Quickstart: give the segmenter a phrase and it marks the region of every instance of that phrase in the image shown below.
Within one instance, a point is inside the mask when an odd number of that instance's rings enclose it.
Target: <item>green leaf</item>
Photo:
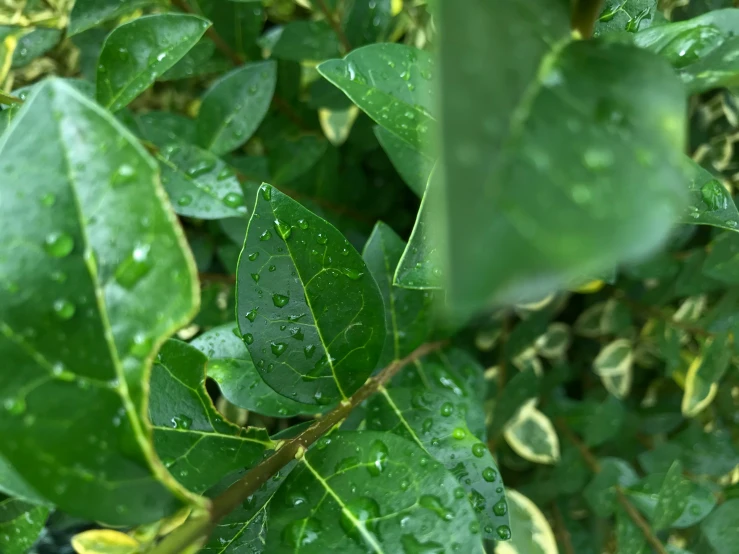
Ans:
[[[157,81],[169,81],[178,80],[218,73],[224,73],[233,67],[231,61],[219,55],[215,54],[216,50],[215,44],[211,40],[203,38],[194,46],[173,66],[159,77]]]
[[[636,554],[650,554],[651,550],[648,545],[643,532],[631,518],[621,505],[615,506],[616,521],[615,534],[619,552],[626,552]]]
[[[4,458],[0,457],[0,492],[20,500],[39,505],[50,505],[47,501],[34,490],[29,484],[25,482],[10,464]]]
[[[537,409],[532,401],[523,406],[513,419],[505,426],[504,435],[506,441],[517,454],[525,459],[536,463],[553,464],[559,460],[560,456],[559,440],[553,425],[547,416]]]
[[[152,3],[151,0],[76,0],[70,15],[68,31],[68,36],[74,36],[88,29],[95,27],[100,24],[127,14],[139,8]]]
[[[201,11],[203,16],[213,23],[213,27],[220,37],[240,56],[253,59],[259,57],[260,51],[255,45],[264,23],[265,18],[264,9],[259,1],[251,0],[188,0],[189,3]]]
[[[191,342],[192,346],[198,349],[208,357],[207,375],[217,383],[224,397],[233,404],[247,410],[273,417],[290,417],[300,414],[316,413],[316,407],[299,403],[277,393],[265,383],[257,370],[243,341],[237,334],[238,330],[232,323],[211,329]]]
[[[593,370],[600,378],[603,384],[608,391],[619,399],[626,397],[631,387],[634,355],[631,343],[628,339],[616,339],[603,347],[593,362]]]
[[[343,91],[354,103],[376,122],[418,151],[425,152],[432,146],[437,127],[435,118],[431,115],[437,106],[431,81],[434,70],[433,59],[429,53],[410,46],[391,43],[385,43],[366,46],[353,51],[343,59],[328,60],[318,66],[318,72]]]
[[[713,401],[718,389],[718,383],[728,368],[731,361],[732,350],[729,346],[728,336],[723,333],[717,336],[708,338],[703,345],[700,353],[690,365],[685,380],[685,389],[682,401],[681,410],[686,417],[694,417],[703,410]]]
[[[702,273],[709,277],[727,285],[734,285],[739,284],[739,238],[732,233],[721,233],[712,241],[710,250],[707,255],[703,264]]]
[[[710,485],[684,479],[679,483],[680,493],[684,499],[682,512],[677,515],[675,520],[670,523],[670,527],[679,529],[691,527],[705,518],[713,509],[717,503],[716,497]],[[626,492],[635,506],[651,519],[654,517],[658,496],[654,493],[662,488],[666,473],[651,473],[634,486],[630,487]]]
[[[658,10],[657,0],[606,0],[595,26],[594,36],[621,31],[633,33],[647,28],[663,18]]]
[[[157,520],[175,511],[187,497],[156,461],[144,418],[145,385],[156,346],[190,319],[199,304],[194,264],[187,251],[184,237],[158,183],[156,166],[134,137],[104,110],[59,80],[50,80],[37,87],[0,141],[0,169],[3,190],[26,190],[25,194],[4,194],[0,209],[2,220],[10,222],[0,233],[0,241],[14,252],[0,264],[0,355],[13,370],[0,372],[0,393],[5,410],[0,411],[0,453],[30,486],[67,513],[112,524],[131,525]],[[16,219],[17,213],[26,213],[26,219]]]
[[[701,525],[701,530],[711,547],[719,554],[730,553],[739,542],[739,499],[735,498],[725,502],[715,510],[711,514]]]
[[[689,93],[696,94],[715,88],[735,86],[739,81],[739,58],[736,54],[739,41],[735,35],[739,29],[739,9],[721,9],[712,11],[690,20],[656,26],[639,33],[635,37],[635,42],[638,46],[660,54],[669,60],[678,71]]]
[[[385,336],[384,307],[380,291],[360,256],[337,229],[266,183],[261,187],[249,225],[237,272],[237,313],[239,328],[257,368],[267,384],[280,394],[307,404],[328,404],[349,396],[360,387],[375,368],[384,344]]]
[[[207,20],[196,16],[183,14],[158,14],[138,18],[115,28],[106,39],[100,54],[97,76],[97,101],[105,107],[114,112],[123,108],[153,83],[157,78],[168,70],[196,44],[210,24]]]
[[[443,188],[441,170],[432,171],[420,205],[415,224],[405,250],[397,266],[394,277],[394,284],[400,287],[412,289],[442,289],[444,284],[444,275],[442,269],[442,262],[437,243],[434,239],[434,233],[438,231],[438,208],[441,204],[440,196]]]
[[[588,414],[583,437],[587,446],[598,446],[614,438],[620,430],[624,422],[626,415],[626,411],[623,404],[615,396],[609,395],[602,403],[598,404],[592,412]]]
[[[682,85],[664,61],[640,49],[612,42],[571,40],[568,1],[537,0],[533,3],[486,4],[473,11],[459,9],[451,3],[440,3],[439,20],[444,26],[440,35],[444,177],[447,189],[435,220],[444,232],[434,238],[442,249],[450,304],[462,313],[472,313],[489,301],[506,302],[537,298],[582,277],[646,255],[664,242],[682,209],[687,183],[682,165],[686,103]]]
[[[197,121],[198,144],[218,155],[232,151],[245,143],[255,131],[266,114],[274,93],[277,74],[277,65],[273,60],[248,64],[232,71],[219,78],[208,90],[203,97]]]
[[[383,127],[375,126],[373,130],[383,149],[390,159],[393,165],[405,182],[417,196],[423,197],[430,175],[435,163],[431,157],[413,148],[407,143]]]
[[[15,69],[27,66],[34,60],[44,55],[58,44],[61,38],[61,31],[57,29],[37,28],[20,36],[13,56],[11,68]],[[7,29],[16,29],[13,27],[4,27]],[[5,34],[0,30],[0,35]]]
[[[151,374],[150,385],[149,415],[152,423],[154,444],[161,459],[170,472],[186,488],[196,493],[201,493],[217,483],[226,475],[241,467],[249,467],[260,461],[265,450],[273,446],[265,429],[239,427],[228,422],[217,412],[205,388],[205,367],[208,357],[193,346],[176,340],[169,340],[161,348]]]
[[[683,467],[680,461],[676,460],[671,466],[664,478],[660,488],[652,520],[655,529],[664,529],[669,527],[684,511],[687,506],[687,496],[691,487],[682,479]]]
[[[26,554],[36,541],[44,528],[49,512],[49,508],[35,505],[13,498],[0,498],[0,551],[4,554]]]
[[[263,47],[270,52],[272,58],[296,61],[319,61],[340,55],[339,42],[336,34],[328,23],[324,21],[293,21],[283,26],[271,28],[260,40]]]
[[[497,543],[495,549],[496,554],[558,554],[557,542],[547,519],[535,503],[525,496],[517,491],[509,489],[506,491],[510,513],[510,525],[512,537],[511,542]]]
[[[427,458],[423,450],[411,442],[391,434],[365,431],[336,433],[327,441],[308,451],[291,472],[272,500],[266,549],[270,554],[323,553],[329,543],[332,551],[389,553],[412,552],[442,552],[447,549],[473,554],[483,552],[480,534],[472,531],[478,527],[473,510],[455,479],[441,464]]]
[[[511,379],[506,383],[502,393],[497,399],[492,415],[491,434],[496,436],[504,427],[518,412],[523,405],[529,400],[538,396],[540,387],[539,378],[533,370],[527,370],[515,373]]]
[[[194,142],[197,135],[195,121],[184,116],[175,113],[154,111],[136,115],[135,120],[135,126],[132,130],[143,139],[152,143],[161,149],[172,144],[181,143],[189,144]]]
[[[212,153],[193,145],[173,143],[156,153],[162,172],[162,182],[172,202],[174,209],[178,214],[203,219],[217,219],[231,217],[246,217],[247,211],[243,190],[232,168]]]
[[[739,212],[729,192],[720,181],[699,165],[686,157],[689,164],[690,185],[689,183],[690,199],[687,212],[680,220],[684,223],[708,225],[739,232]]]
[[[386,39],[392,20],[391,8],[392,0],[376,0],[371,2],[360,0],[354,0],[347,11],[343,25],[348,42],[354,48],[377,42],[381,42]]]
[[[450,392],[427,392],[422,389],[395,388],[383,389],[369,400],[367,412],[367,429],[379,431],[389,431],[413,441],[430,456],[442,463],[462,485],[474,509],[485,538],[510,538],[508,508],[498,468],[487,446],[471,433],[466,422],[467,405]]]
[[[363,258],[370,272],[378,284],[385,304],[385,325],[387,336],[382,354],[378,363],[378,367],[384,367],[392,361],[405,357],[429,338],[432,330],[433,319],[431,314],[433,298],[430,293],[423,291],[407,290],[396,287],[392,284],[394,270],[406,245],[391,228],[382,222],[377,222],[364,248]]]
[[[593,478],[583,491],[585,499],[595,514],[601,518],[609,517],[613,512],[617,504],[615,486],[630,487],[638,481],[638,476],[630,465],[621,459],[608,457],[599,460],[601,470]]]

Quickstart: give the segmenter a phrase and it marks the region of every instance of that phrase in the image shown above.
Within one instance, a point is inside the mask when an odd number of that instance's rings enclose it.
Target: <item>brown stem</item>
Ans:
[[[595,24],[602,9],[603,0],[575,0],[572,2],[571,23],[571,28],[575,31],[579,32],[582,38],[590,38],[593,34]]]
[[[564,549],[565,554],[576,554],[572,543],[571,536],[567,528],[560,510],[555,501],[551,505],[554,521],[555,533],[557,536]]]
[[[616,498],[632,521],[638,526],[647,541],[658,554],[669,554],[661,542],[656,536],[650,526],[644,519],[634,506],[630,502],[620,486],[615,486],[616,494]],[[582,441],[575,434],[568,426],[563,418],[556,419],[556,426],[562,433],[578,450],[593,473],[600,473],[601,467],[596,457]]]
[[[345,52],[348,53],[352,48],[338,20],[335,18],[333,13],[329,10],[325,0],[317,0],[318,5],[340,41]]]
[[[185,524],[170,535],[153,550],[152,554],[178,554],[194,543],[203,540],[222,519],[242,504],[246,499],[257,491],[265,482],[293,459],[300,458],[310,445],[343,420],[355,408],[376,392],[406,365],[444,346],[446,341],[423,344],[406,357],[393,362],[382,370],[374,377],[369,378],[361,388],[350,398],[343,401],[333,410],[319,419],[300,435],[283,443],[277,451],[254,467],[213,501],[210,510],[210,517],[205,520],[194,520]]]

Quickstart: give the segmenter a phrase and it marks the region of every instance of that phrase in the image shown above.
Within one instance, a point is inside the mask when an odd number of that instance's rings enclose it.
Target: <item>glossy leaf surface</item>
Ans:
[[[447,219],[445,268],[450,304],[466,314],[487,302],[535,298],[588,273],[601,271],[619,262],[642,257],[662,243],[681,211],[688,184],[681,165],[685,115],[685,99],[681,84],[663,60],[628,45],[595,41],[570,41],[569,2],[541,0],[527,5],[519,3],[478,5],[473,14],[442,2],[439,18],[446,30],[441,33],[443,156],[446,188],[442,212]],[[517,44],[513,54],[507,45]]]
[[[213,84],[205,94],[198,115],[197,125],[198,141],[201,146],[219,155],[232,151],[245,143],[252,135],[266,114],[274,93],[277,74],[277,65],[273,60],[248,64],[226,74]]]
[[[257,370],[242,339],[235,334],[234,330],[238,331],[233,324],[227,324],[211,329],[192,341],[191,345],[208,356],[207,375],[217,383],[222,393],[232,404],[254,412],[274,417],[289,417],[299,414],[316,412],[316,407],[296,402],[276,392],[266,384]]]
[[[428,339],[432,330],[432,295],[424,291],[408,290],[393,286],[393,276],[395,268],[404,250],[405,245],[398,235],[386,224],[378,221],[364,248],[363,258],[370,272],[379,286],[385,305],[385,324],[387,335],[384,348],[378,366],[383,368],[393,360],[406,356]]]
[[[49,508],[35,505],[10,497],[0,497],[0,551],[4,554],[26,554],[37,540],[43,529],[49,514]]]
[[[353,51],[343,59],[326,61],[318,67],[319,72],[342,91],[360,108],[377,123],[419,151],[424,152],[431,148],[437,128],[436,121],[432,114],[435,108],[434,92],[431,81],[434,71],[433,61],[429,53],[405,45],[387,43],[367,46]]]
[[[434,166],[434,161],[429,155],[417,150],[382,126],[375,126],[374,131],[375,135],[396,169],[405,182],[417,196],[423,197],[431,172]]]
[[[389,434],[365,431],[336,433],[320,448],[311,449],[297,464],[273,498],[267,540],[267,550],[271,553],[324,553],[327,545],[333,550],[354,554],[368,551],[379,553],[443,551],[446,547],[473,554],[482,553],[481,533],[469,531],[478,525],[471,507],[457,481],[441,464],[427,457],[422,449],[408,440]]]
[[[280,394],[306,404],[328,404],[352,394],[365,380],[376,365],[385,341],[384,305],[378,287],[358,253],[334,227],[269,185],[263,185],[258,195],[239,262],[237,278],[237,309],[238,325],[258,370],[266,382]]]
[[[239,427],[224,420],[222,415],[217,412],[205,388],[205,365],[208,358],[195,347],[176,340],[169,340],[161,347],[152,371],[149,413],[154,432],[153,437],[157,452],[167,468],[183,486],[196,493],[201,493],[217,483],[226,475],[241,467],[248,467],[261,460],[264,450],[273,446],[265,429]]]
[[[27,245],[0,265],[0,350],[13,371],[0,371],[3,409],[0,413],[0,453],[36,491],[68,513],[110,523],[128,525],[159,519],[174,511],[185,498],[155,458],[144,421],[144,400],[149,369],[154,352],[164,338],[189,320],[199,303],[193,262],[186,252],[184,238],[158,184],[156,165],[134,138],[106,112],[62,82],[53,79],[35,89],[0,142],[3,199],[0,210],[8,222],[14,213],[25,212],[34,225],[7,225],[2,230],[3,245]],[[26,164],[22,173],[9,166],[32,156],[37,162]],[[97,148],[102,143],[117,145],[103,152]]]
[[[369,401],[367,415],[367,428],[371,430],[390,431],[414,442],[431,456],[443,464],[455,477],[465,490],[480,523],[480,528],[486,538],[507,539],[506,533],[510,535],[507,504],[498,468],[487,446],[473,435],[466,422],[467,406],[451,393],[426,392],[416,389],[394,387],[380,392]]]
[[[261,39],[271,52],[272,57],[284,60],[299,61],[307,60],[312,61],[319,61],[339,55],[339,41],[334,31],[326,21],[294,21],[284,26],[273,29]]]
[[[154,82],[156,78],[168,70],[196,44],[210,24],[207,20],[196,16],[183,14],[159,14],[139,18],[119,26],[106,38],[100,55],[97,76],[97,101],[109,110],[114,112],[124,107]]]
[[[150,0],[76,0],[70,15],[68,34],[70,36],[78,34],[99,24],[110,20],[130,12],[140,7],[150,3]]]
[[[715,178],[707,171],[691,160],[689,160],[689,174],[691,178],[689,189],[690,193],[690,200],[687,213],[682,217],[682,222],[687,223],[709,225],[739,232],[739,213],[730,193],[719,180]]]

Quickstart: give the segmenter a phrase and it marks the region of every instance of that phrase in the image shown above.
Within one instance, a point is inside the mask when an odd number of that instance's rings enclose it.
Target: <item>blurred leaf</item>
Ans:
[[[73,547],[78,554],[136,554],[140,552],[141,546],[137,540],[122,532],[110,529],[93,529],[78,534],[72,537],[71,542]]]
[[[143,139],[148,141],[161,148],[177,143],[189,144],[194,142],[196,135],[196,126],[193,120],[175,113],[155,111],[151,111],[136,116],[134,120],[136,125],[133,131]]]
[[[250,64],[237,68],[221,77],[210,87],[203,97],[197,120],[197,135],[199,144],[218,155],[227,153],[243,145],[251,136],[257,128],[266,114],[274,93],[276,78],[276,63],[272,61],[265,61]]]
[[[619,399],[625,398],[631,388],[633,359],[634,355],[631,343],[628,339],[616,339],[601,349],[593,364],[593,370],[600,378],[607,390]]]
[[[384,305],[379,289],[360,256],[337,229],[266,183],[260,189],[245,240],[237,275],[237,303],[238,325],[262,379],[279,393],[306,404],[326,405],[349,396],[360,387],[375,368],[385,341]]]
[[[649,547],[643,532],[620,504],[615,507],[616,523],[615,531],[616,535],[616,542],[618,546],[618,552],[638,554],[649,554],[653,551]]]
[[[713,400],[716,394],[719,381],[728,368],[731,360],[732,350],[729,346],[726,333],[713,337],[708,338],[703,345],[700,353],[693,361],[688,370],[685,382],[685,389],[682,402],[681,411],[687,417],[694,417],[708,406]]]
[[[623,424],[626,416],[626,411],[623,404],[614,396],[609,395],[606,400],[599,404],[588,418],[584,433],[584,439],[586,444],[590,446],[598,446],[612,439],[617,435]]]
[[[496,554],[558,554],[557,543],[553,532],[545,516],[534,502],[517,491],[510,488],[506,490],[511,521],[509,533],[513,536],[509,542],[500,542],[496,544],[495,550]]]
[[[320,109],[318,113],[320,124],[325,136],[333,145],[338,146],[346,142],[356,118],[359,114],[359,110],[354,106],[350,106],[347,110],[332,111],[327,109]]]
[[[131,12],[139,8],[152,3],[151,0],[75,0],[73,8],[71,12],[68,30],[68,36],[73,36],[107,21],[114,19]]]
[[[183,14],[160,14],[141,17],[117,27],[106,39],[100,54],[97,76],[97,101],[112,112],[120,110],[152,84],[156,78],[166,72],[196,44],[209,25],[208,21],[196,16]]]
[[[722,504],[705,519],[701,525],[701,531],[717,554],[730,553],[739,542],[739,499],[730,499]]]
[[[673,463],[665,476],[660,488],[656,504],[652,521],[655,529],[661,529],[668,528],[684,511],[687,506],[687,499],[690,489],[689,485],[684,481],[682,476],[683,468],[679,460]]]
[[[249,59],[256,59],[260,51],[256,46],[256,41],[262,29],[265,18],[264,9],[260,1],[238,0],[186,0],[191,4],[197,7],[205,18],[212,22],[213,27],[220,37],[234,50],[236,54]]]
[[[260,44],[271,53],[271,57],[284,60],[301,61],[307,60],[312,61],[319,61],[340,55],[339,42],[336,34],[326,21],[293,21],[283,26],[271,28],[260,40]]]
[[[623,460],[611,457],[599,459],[600,470],[585,488],[584,493],[585,500],[596,515],[603,518],[611,516],[617,504],[615,486],[629,487],[637,483],[638,476],[630,465]]]
[[[559,441],[555,429],[548,417],[537,409],[532,403],[525,404],[514,418],[505,425],[504,434],[506,441],[517,454],[525,459],[536,463],[553,464],[557,462],[560,456]]]
[[[377,42],[384,42],[388,34],[392,18],[391,0],[376,0],[372,1],[362,0],[353,0],[346,14],[343,25],[348,42],[354,48]]]

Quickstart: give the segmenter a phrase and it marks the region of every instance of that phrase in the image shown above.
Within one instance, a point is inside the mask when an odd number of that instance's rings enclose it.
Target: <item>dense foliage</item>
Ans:
[[[733,197],[739,173],[733,148],[739,134],[739,10],[729,1],[565,0],[1,0],[0,11],[0,552],[48,554],[310,553],[733,554],[739,547],[739,215]]]

